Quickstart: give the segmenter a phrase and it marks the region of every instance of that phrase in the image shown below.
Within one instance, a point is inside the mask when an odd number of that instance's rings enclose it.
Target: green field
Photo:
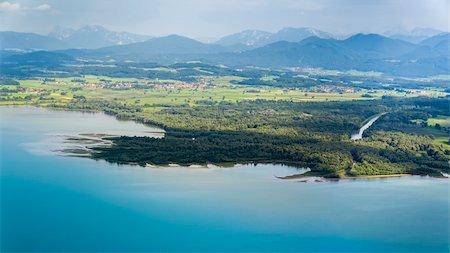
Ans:
[[[429,118],[427,121],[428,125],[432,126],[436,126],[434,125],[438,124],[443,127],[450,127],[450,117],[444,116],[440,116],[433,118]]]
[[[96,76],[88,75],[81,78],[76,77],[64,78],[55,78],[47,82],[42,79],[28,80],[20,80],[20,88],[30,89],[16,93],[7,93],[8,98],[2,99],[1,104],[38,104],[45,105],[51,100],[60,103],[68,102],[75,95],[84,96],[90,99],[103,99],[108,100],[117,99],[124,104],[137,104],[144,107],[165,104],[179,105],[186,104],[193,106],[200,101],[219,102],[223,101],[232,102],[261,99],[266,100],[299,102],[306,101],[345,101],[378,99],[384,96],[413,97],[421,95],[432,96],[438,96],[444,93],[434,90],[416,92],[412,89],[409,93],[392,90],[370,90],[371,97],[363,97],[369,90],[359,90],[355,92],[318,92],[313,90],[287,89],[265,86],[248,86],[232,84],[231,81],[239,81],[243,78],[233,76],[209,77],[203,78],[211,85],[206,88],[181,88],[165,87],[153,88],[152,84],[166,83],[171,84],[182,83],[176,80],[147,79],[135,78],[113,78],[105,76]],[[143,86],[138,89],[120,89],[92,87],[86,84],[94,85],[102,83],[106,80],[112,83],[134,83]],[[15,89],[18,87],[0,85],[0,89]],[[51,94],[38,94],[39,90],[43,90]],[[20,98],[31,96],[29,100],[21,101]],[[78,79],[84,80],[85,84],[75,81]]]

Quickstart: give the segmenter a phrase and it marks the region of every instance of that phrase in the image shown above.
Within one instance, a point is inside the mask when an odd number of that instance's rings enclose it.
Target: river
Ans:
[[[145,167],[112,164],[85,158],[61,156],[55,147],[54,136],[111,131],[136,134],[149,132],[161,138],[161,131],[130,122],[117,121],[112,117],[102,114],[56,111],[26,107],[0,107],[1,147],[0,167],[1,197],[1,252],[25,251],[30,252],[73,252],[159,252],[163,251],[220,252],[337,252],[449,252],[449,180],[414,176],[384,179],[368,179],[302,183],[297,180],[281,180],[274,177],[298,173],[296,168],[278,165],[238,165],[232,168]]]
[[[365,124],[359,129],[359,132],[351,135],[351,140],[358,140],[362,139],[364,131],[365,131],[376,121],[382,116],[380,115],[378,115],[372,118]]]

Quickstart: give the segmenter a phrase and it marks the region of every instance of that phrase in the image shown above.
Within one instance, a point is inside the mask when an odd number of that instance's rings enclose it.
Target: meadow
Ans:
[[[55,78],[41,78],[20,80],[20,86],[4,85],[0,83],[1,95],[1,104],[34,104],[47,105],[51,103],[67,103],[75,96],[83,96],[90,99],[119,100],[121,103],[155,107],[162,104],[167,105],[179,105],[186,104],[193,106],[202,101],[206,101],[215,103],[223,101],[228,102],[237,102],[245,100],[255,100],[260,99],[278,101],[307,102],[367,100],[379,99],[383,96],[405,97],[428,96],[441,96],[446,94],[438,89],[421,90],[417,89],[388,90],[384,89],[360,89],[349,92],[325,92],[312,88],[295,89],[266,86],[254,86],[238,85],[231,82],[242,80],[242,77],[232,76],[204,77],[203,79],[208,85],[202,88],[194,87],[176,87],[183,82],[178,80],[164,79],[124,78],[115,78],[104,76],[87,75],[82,78],[77,77]],[[119,87],[103,88],[102,84],[130,84],[130,87]],[[158,87],[153,86],[160,83]]]

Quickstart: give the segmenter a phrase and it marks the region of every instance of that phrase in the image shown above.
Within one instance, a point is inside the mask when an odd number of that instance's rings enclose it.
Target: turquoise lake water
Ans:
[[[54,152],[58,145],[64,145],[58,136],[68,134],[114,132],[136,133],[148,131],[146,127],[130,122],[123,122],[102,114],[56,111],[26,107],[0,107],[1,182],[1,252],[27,251],[36,252],[62,252],[85,251],[94,252],[205,251],[240,252],[449,252],[449,192],[450,180],[411,176],[398,178],[305,183],[281,180],[274,177],[296,173],[298,169],[279,165],[239,165],[233,168],[154,168],[118,165],[82,158],[60,156]]]

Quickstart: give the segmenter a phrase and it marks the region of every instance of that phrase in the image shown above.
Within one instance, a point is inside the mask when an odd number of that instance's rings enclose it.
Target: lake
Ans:
[[[85,133],[143,134],[160,138],[164,133],[135,123],[117,120],[104,114],[58,111],[28,107],[0,107],[1,177],[1,251],[56,252],[78,251],[101,252],[163,251],[284,252],[449,252],[449,180],[415,176],[381,179],[366,179],[303,183],[296,180],[282,180],[274,177],[299,173],[297,168],[278,165],[238,165],[232,168],[144,167],[112,164],[85,158],[61,156],[57,145],[65,145],[63,136]]]

